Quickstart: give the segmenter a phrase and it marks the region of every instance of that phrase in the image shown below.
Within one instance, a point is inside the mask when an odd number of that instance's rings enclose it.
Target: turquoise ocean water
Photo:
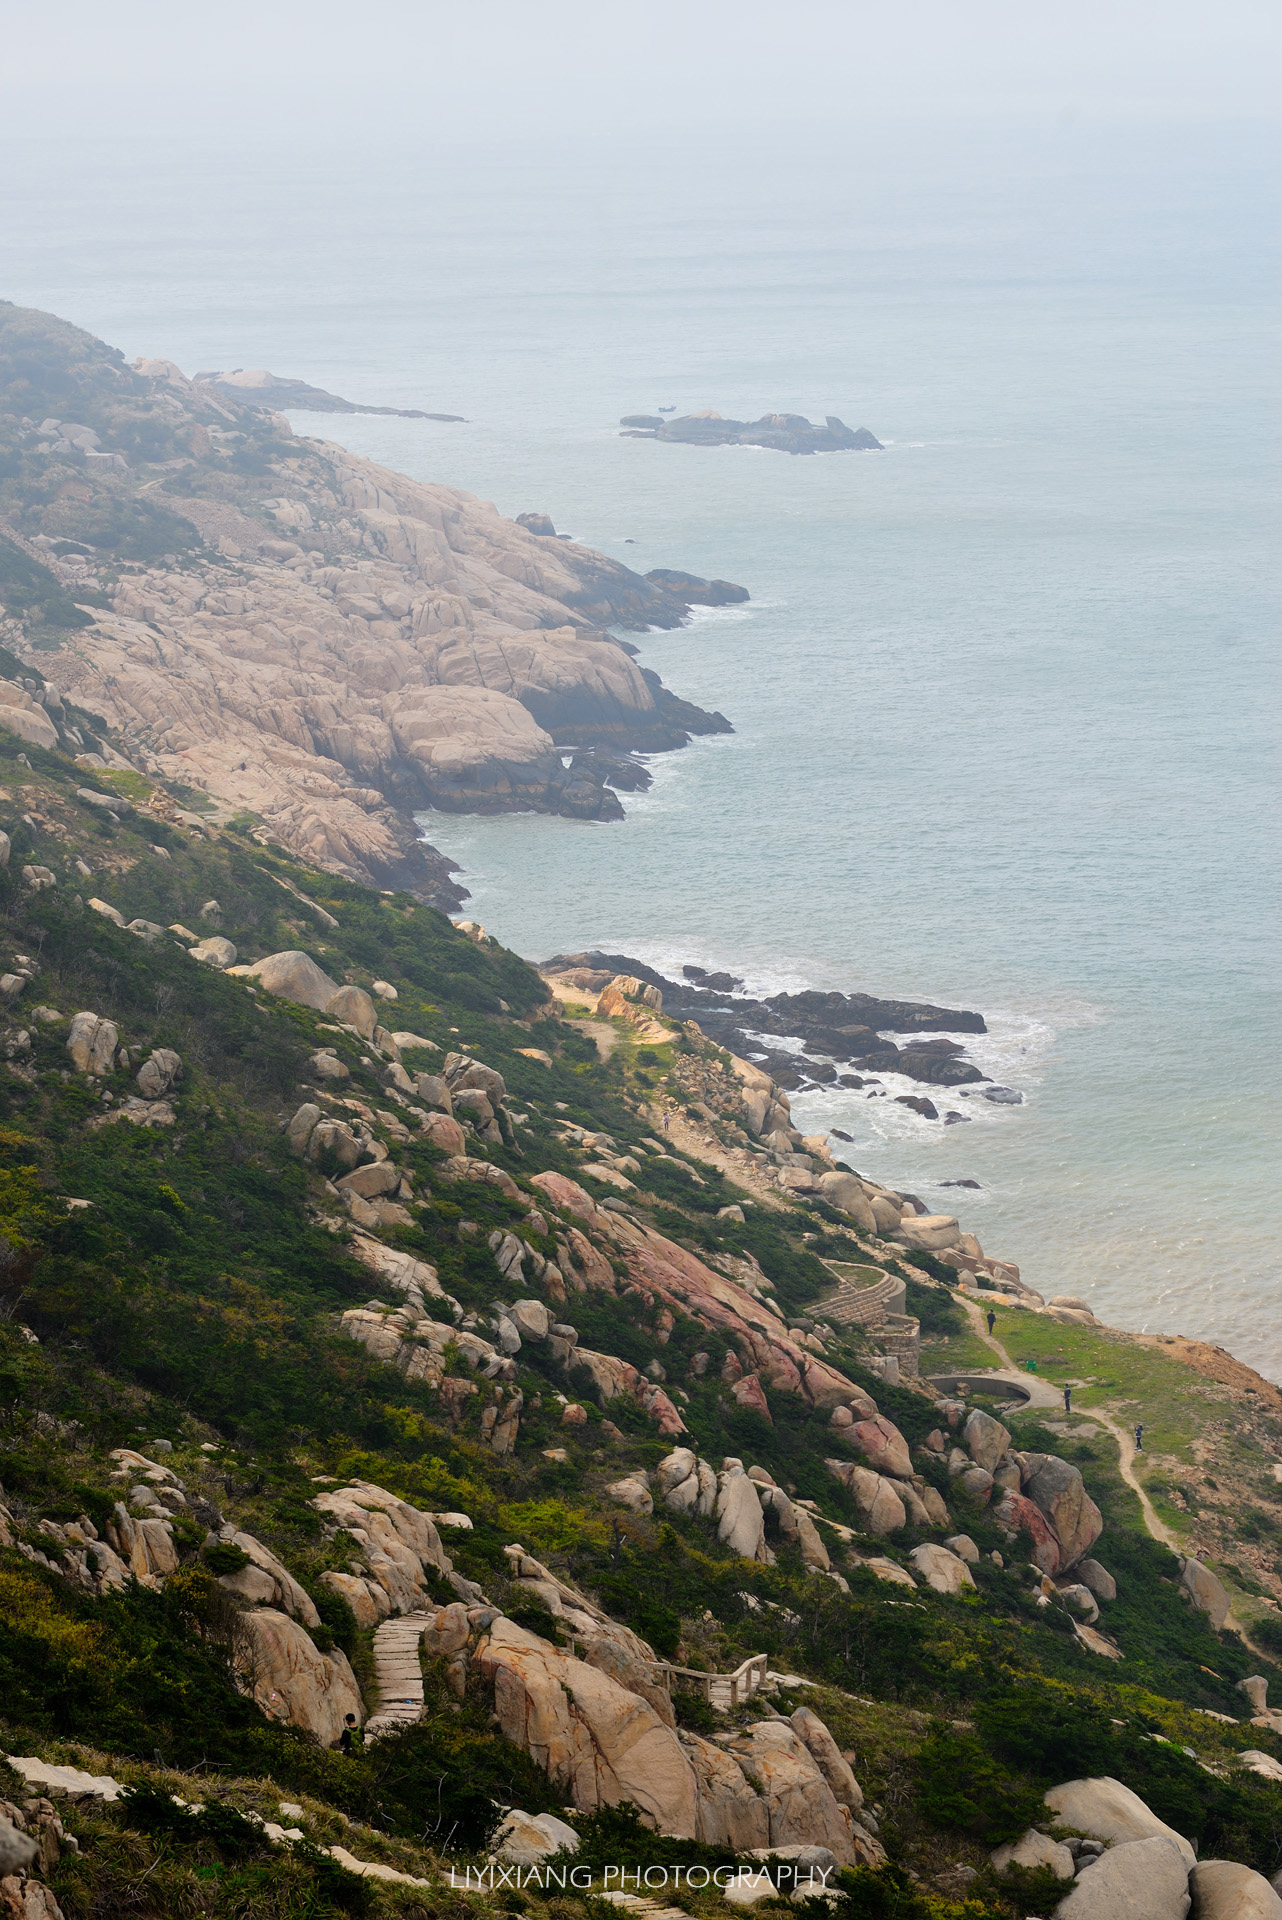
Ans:
[[[394,467],[475,490],[511,515],[528,508],[640,569],[675,565],[744,582],[752,603],[638,642],[674,690],[730,715],[737,732],[654,761],[655,786],[610,827],[539,818],[425,818],[427,836],[461,863],[476,917],[531,958],[595,943],[664,965],[729,966],[760,988],[812,985],[932,998],[983,1010],[993,1031],[973,1057],[1026,1099],[944,1131],[886,1100],[818,1093],[797,1102],[804,1125],[843,1127],[852,1163],[952,1211],[946,1180],[976,1178],[962,1220],[1045,1292],[1079,1292],[1115,1324],[1210,1337],[1282,1379],[1277,1247],[1276,338],[1266,154],[1251,128],[1095,128],[1073,120],[986,133],[867,128],[844,139],[763,138],[755,147],[467,156],[392,145],[359,170],[324,155],[153,153],[90,145],[1,150],[0,293],[60,312],[125,348],[195,368],[266,365],[357,398],[466,414],[466,426],[355,418],[294,420]],[[800,459],[752,450],[694,450],[619,439],[617,416],[664,406],[836,413],[885,440],[885,453]]]

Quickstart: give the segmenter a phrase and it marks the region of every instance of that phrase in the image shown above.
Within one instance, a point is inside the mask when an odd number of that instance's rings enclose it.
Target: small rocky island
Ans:
[[[771,413],[751,423],[723,417],[717,411],[709,409],[671,419],[647,415],[632,415],[621,418],[622,437],[662,440],[706,446],[738,445],[763,447],[795,454],[809,454],[847,450],[882,450],[882,445],[867,427],[851,430],[837,416],[827,415],[823,426],[816,426],[807,417],[790,413]]]

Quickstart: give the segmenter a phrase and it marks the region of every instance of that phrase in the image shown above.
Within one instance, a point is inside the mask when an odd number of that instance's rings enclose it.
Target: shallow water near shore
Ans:
[[[967,1122],[945,1128],[864,1090],[799,1096],[798,1121],[851,1134],[839,1157],[950,1212],[1043,1291],[1082,1294],[1110,1323],[1208,1337],[1282,1379],[1273,1183],[1278,1072],[1271,631],[1277,622],[1271,294],[1257,267],[1266,223],[1249,139],[1145,132],[1069,142],[1042,130],[953,156],[866,147],[810,162],[592,167],[387,174],[376,193],[323,166],[285,173],[290,220],[253,166],[221,176],[218,195],[182,157],[149,179],[15,157],[0,225],[9,298],[52,308],[125,348],[204,368],[265,365],[358,399],[462,413],[467,425],[298,414],[293,423],[411,473],[473,489],[511,515],[530,508],[639,569],[669,565],[743,581],[753,602],[633,641],[676,692],[729,715],[737,731],[652,761],[652,791],[627,797],[623,824],[426,815],[426,834],[462,865],[474,916],[532,959],[596,944],[674,971],[687,961],[744,974],[750,987],[864,990],[980,1009],[992,1029],[968,1054],[1025,1100],[1011,1108],[942,1096]],[[871,426],[887,451],[811,458],[620,440],[617,416],[661,405],[751,417],[775,407]]]

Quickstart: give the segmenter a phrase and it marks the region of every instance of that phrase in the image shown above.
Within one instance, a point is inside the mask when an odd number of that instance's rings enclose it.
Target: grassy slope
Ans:
[[[520,1181],[542,1166],[580,1170],[553,1123],[557,1115],[609,1131],[643,1163],[638,1205],[695,1249],[755,1252],[790,1310],[818,1297],[832,1278],[817,1256],[850,1257],[840,1233],[803,1213],[716,1222],[733,1188],[703,1167],[701,1186],[642,1146],[673,1050],[637,1047],[624,1032],[605,1063],[589,1036],[541,1014],[543,986],[514,955],[470,943],[431,910],[296,867],[233,831],[212,842],[139,814],[115,826],[74,801],[82,773],[0,735],[0,822],[15,846],[0,892],[0,962],[31,955],[39,972],[18,1003],[33,1044],[0,1070],[0,1224],[14,1251],[0,1282],[13,1320],[0,1326],[0,1482],[31,1540],[42,1518],[106,1511],[108,1448],[170,1438],[182,1478],[275,1548],[310,1589],[332,1557],[309,1506],[314,1474],[363,1474],[430,1508],[463,1507],[477,1524],[455,1558],[499,1600],[510,1599],[502,1547],[515,1538],[553,1561],[669,1654],[719,1669],[758,1649],[825,1684],[823,1711],[859,1753],[894,1849],[926,1870],[946,1855],[972,1857],[1082,1750],[1150,1795],[1206,1841],[1266,1864],[1279,1794],[1259,1780],[1212,1782],[1179,1747],[1215,1768],[1271,1735],[1224,1726],[1191,1710],[1241,1711],[1234,1680],[1260,1664],[1231,1635],[1215,1636],[1176,1594],[1171,1556],[1143,1538],[1108,1441],[1040,1440],[1079,1459],[1110,1520],[1101,1553],[1123,1586],[1104,1622],[1127,1656],[1116,1668],[1086,1652],[1010,1573],[984,1562],[973,1598],[896,1601],[896,1591],[852,1570],[850,1597],[806,1575],[784,1545],[773,1570],[731,1560],[702,1522],[621,1515],[602,1494],[605,1482],[667,1450],[638,1410],[609,1408],[623,1439],[607,1439],[597,1407],[579,1433],[561,1427],[534,1349],[522,1355],[527,1408],[517,1458],[499,1461],[479,1439],[480,1395],[455,1427],[430,1392],[375,1364],[334,1330],[334,1312],[380,1290],[320,1218],[325,1196],[281,1138],[316,1042],[335,1045],[352,1071],[351,1092],[384,1112],[390,1104],[361,1048],[308,1011],[252,995],[163,940],[148,944],[74,903],[99,893],[126,915],[196,926],[211,896],[242,958],[301,945],[336,978],[396,983],[395,1024],[447,1047],[465,1042],[506,1075],[514,1108],[529,1115],[521,1152],[491,1152]],[[316,1837],[335,1837],[342,1815],[419,1844],[439,1839],[440,1781],[471,1781],[528,1806],[557,1804],[555,1790],[491,1733],[483,1700],[453,1714],[443,1690],[416,1733],[348,1764],[267,1723],[234,1691],[193,1552],[188,1583],[94,1602],[15,1554],[0,1555],[0,1693],[8,1751],[91,1749],[116,1771],[214,1767],[242,1806],[310,1794]],[[680,1319],[666,1346],[642,1301],[586,1295],[566,1308],[588,1343],[644,1363],[659,1352],[704,1451],[740,1453],[848,1523],[850,1505],[821,1462],[835,1447],[825,1419],[772,1394],[773,1429],[687,1370],[692,1353],[719,1343]],[[1200,1423],[1234,1411],[1229,1392],[1124,1339],[1020,1316],[1012,1352],[1096,1381],[1079,1399],[1140,1400],[1158,1458],[1191,1463]],[[34,1004],[109,1014],[134,1054],[173,1045],[186,1063],[174,1130],[90,1126],[102,1094],[69,1071],[64,1026],[30,1022]],[[469,1306],[507,1297],[484,1236],[525,1211],[491,1190],[441,1184],[431,1148],[394,1147],[432,1202],[397,1238]],[[263,1883],[246,1907],[234,1857],[191,1835],[167,1839],[169,1865],[229,1904],[196,1911],[327,1911],[363,1897],[267,1859],[243,1865]],[[87,1913],[158,1844],[106,1815],[87,1854],[60,1879],[68,1915]],[[927,1401],[861,1377],[855,1339],[838,1355],[915,1441],[935,1422]],[[325,1622],[368,1682],[368,1643],[330,1599]],[[939,1784],[980,1767],[990,1768],[980,1798],[950,1799]],[[953,1512],[986,1552],[1009,1547],[979,1512],[963,1512]],[[34,895],[17,882],[24,860],[49,865],[60,885]],[[287,878],[340,922],[328,929],[272,876]],[[960,1324],[938,1293],[927,1302],[940,1329]],[[519,1054],[532,1043],[556,1052],[551,1070]],[[412,1898],[379,1891],[370,1897],[390,1910]],[[173,1888],[148,1909],[183,1910]],[[92,1202],[68,1215],[59,1194]],[[463,1213],[485,1231],[460,1236]]]

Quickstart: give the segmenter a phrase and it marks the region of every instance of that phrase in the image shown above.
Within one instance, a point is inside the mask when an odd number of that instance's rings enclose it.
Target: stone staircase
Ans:
[[[375,1632],[373,1651],[380,1703],[379,1711],[367,1721],[364,1731],[368,1741],[399,1727],[415,1723],[423,1716],[424,1696],[419,1647],[422,1634],[435,1618],[434,1610],[392,1617],[382,1623]]]

